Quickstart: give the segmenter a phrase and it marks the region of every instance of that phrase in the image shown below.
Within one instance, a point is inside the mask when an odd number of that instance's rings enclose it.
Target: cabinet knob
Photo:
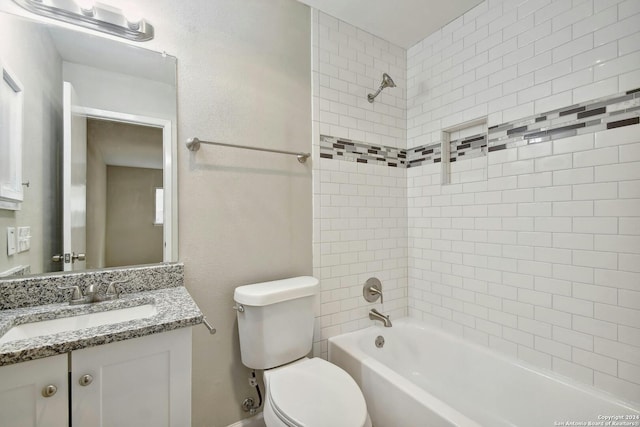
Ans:
[[[43,386],[42,392],[42,396],[46,398],[54,396],[57,392],[57,388],[55,385],[51,384],[44,387]]]
[[[79,384],[82,386],[87,386],[91,384],[93,380],[93,378],[91,375],[87,374],[82,376],[81,376],[79,380]]]

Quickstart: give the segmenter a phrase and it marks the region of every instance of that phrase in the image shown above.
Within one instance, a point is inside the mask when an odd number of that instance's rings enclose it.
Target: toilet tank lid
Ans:
[[[241,286],[236,288],[234,294],[234,298],[235,302],[250,306],[264,306],[289,300],[299,298],[315,295],[318,291],[319,287],[319,281],[315,277],[309,276],[298,277]]]

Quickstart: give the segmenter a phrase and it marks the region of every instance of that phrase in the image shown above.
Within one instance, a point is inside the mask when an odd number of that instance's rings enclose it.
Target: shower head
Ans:
[[[384,88],[391,87],[396,87],[396,85],[393,80],[387,73],[383,73],[383,76],[382,81],[379,88],[376,92],[375,94],[368,94],[368,102],[373,103],[376,97]]]
[[[392,79],[387,73],[383,73],[383,79],[381,85],[382,88],[392,87],[396,87],[396,85]]]

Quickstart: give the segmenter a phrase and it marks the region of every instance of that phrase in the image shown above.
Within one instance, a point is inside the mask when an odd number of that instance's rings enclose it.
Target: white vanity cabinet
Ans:
[[[61,354],[56,356],[0,367],[0,425],[15,427],[68,427],[68,354]]]
[[[182,328],[177,330],[75,351],[71,355],[71,417],[73,426],[92,427],[182,427],[191,425],[191,328]]]
[[[83,349],[66,354],[0,367],[0,426],[23,427],[69,427],[69,416],[72,426],[91,427],[182,427],[191,425],[191,327]],[[44,397],[42,392],[49,385],[56,385],[57,391],[52,397]]]

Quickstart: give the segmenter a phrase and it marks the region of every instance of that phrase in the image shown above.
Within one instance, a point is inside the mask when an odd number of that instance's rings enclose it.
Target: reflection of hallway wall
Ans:
[[[106,223],[107,167],[98,146],[94,143],[95,139],[92,132],[92,120],[87,120],[87,192],[86,196],[87,208],[87,230],[86,253],[86,266],[88,269],[93,268],[101,268],[105,267],[106,234]]]
[[[163,226],[154,226],[154,188],[162,187],[163,171],[156,169],[108,166],[107,171],[106,261],[106,267],[162,262],[163,256]]]
[[[161,262],[163,258],[163,227],[153,225],[154,203],[154,188],[163,186],[162,155],[162,129],[110,121],[88,119],[87,127],[87,268],[95,268]]]

